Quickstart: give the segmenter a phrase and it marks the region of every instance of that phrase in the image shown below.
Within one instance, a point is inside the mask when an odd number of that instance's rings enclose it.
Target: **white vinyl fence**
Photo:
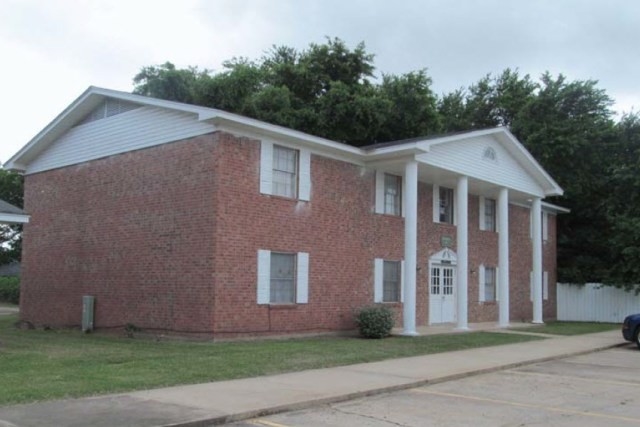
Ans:
[[[627,315],[640,312],[640,295],[636,295],[633,291],[629,292],[610,286],[594,283],[588,283],[583,286],[557,283],[557,319],[563,321],[587,321],[621,323]]]

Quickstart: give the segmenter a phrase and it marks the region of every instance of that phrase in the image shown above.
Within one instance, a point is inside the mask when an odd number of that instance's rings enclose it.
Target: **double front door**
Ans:
[[[455,298],[455,266],[444,264],[432,264],[430,268],[429,289],[429,324],[448,323],[456,321]]]

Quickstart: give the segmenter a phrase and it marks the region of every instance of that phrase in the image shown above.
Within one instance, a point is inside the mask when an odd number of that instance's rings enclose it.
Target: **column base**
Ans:
[[[507,328],[511,326],[510,323],[507,323],[503,324],[499,323],[498,326],[500,328]]]
[[[456,331],[467,331],[472,330],[467,326],[458,326],[453,329]]]
[[[533,320],[531,323],[534,324],[544,324],[544,321]]]
[[[407,336],[411,337],[420,336],[420,334],[416,331],[403,331],[399,334],[402,336]]]

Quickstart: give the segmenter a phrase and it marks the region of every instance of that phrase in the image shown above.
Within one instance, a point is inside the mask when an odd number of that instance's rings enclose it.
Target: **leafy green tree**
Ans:
[[[200,71],[195,67],[179,70],[169,62],[159,66],[144,67],[134,79],[135,93],[222,109],[356,146],[394,139],[419,136],[436,132],[439,126],[435,95],[431,90],[431,80],[424,70],[399,76],[385,75],[379,85],[373,81],[374,74],[373,55],[367,52],[362,42],[351,50],[341,39],[333,38],[322,44],[311,44],[308,49],[300,51],[287,46],[275,46],[256,62],[242,57],[224,62],[221,72]]]
[[[611,161],[607,163],[610,176],[608,183],[609,194],[606,200],[606,212],[612,227],[609,242],[612,251],[607,282],[630,289],[635,289],[636,293],[640,293],[640,173],[640,117],[636,114],[626,114],[616,125],[616,146]]]
[[[0,265],[20,260],[22,237],[21,239],[22,225],[0,225]],[[0,169],[0,199],[1,199],[15,206],[22,208],[23,204],[23,177],[19,174],[2,169]]]

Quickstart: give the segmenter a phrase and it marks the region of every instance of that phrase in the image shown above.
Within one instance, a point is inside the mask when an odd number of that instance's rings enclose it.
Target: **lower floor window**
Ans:
[[[295,278],[296,254],[275,253],[271,253],[271,258],[270,269],[271,273],[270,284],[270,303],[291,303],[295,302]]]
[[[384,261],[383,268],[383,302],[400,302],[400,261]]]
[[[485,267],[485,271],[484,296],[484,301],[496,301],[496,269],[492,267]]]
[[[292,253],[280,252],[273,252],[269,250],[259,249],[257,255],[257,304],[307,304],[309,295],[309,253],[303,252]]]

